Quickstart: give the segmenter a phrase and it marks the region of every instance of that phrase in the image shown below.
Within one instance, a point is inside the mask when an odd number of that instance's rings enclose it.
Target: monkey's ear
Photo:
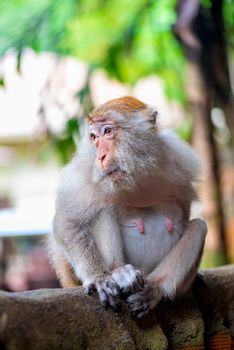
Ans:
[[[158,111],[154,108],[155,109],[151,109],[149,113],[149,121],[153,124],[155,125],[156,123],[157,118],[158,114]]]

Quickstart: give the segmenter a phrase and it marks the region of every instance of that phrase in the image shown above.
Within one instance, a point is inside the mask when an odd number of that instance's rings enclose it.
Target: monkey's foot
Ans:
[[[128,264],[117,268],[112,272],[112,276],[114,280],[118,286],[121,292],[122,297],[126,297],[131,294],[136,292],[142,290],[144,285],[144,280],[142,276],[140,271],[136,270],[132,265]]]
[[[137,318],[140,318],[144,316],[152,309],[156,306],[161,299],[162,298],[162,294],[157,286],[153,286],[148,284],[147,286],[146,284],[143,290],[136,293],[130,295],[127,299],[127,303],[130,311],[133,316]]]

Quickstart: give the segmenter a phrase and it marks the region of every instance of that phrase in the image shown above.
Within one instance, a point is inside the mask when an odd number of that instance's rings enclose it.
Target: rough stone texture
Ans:
[[[125,305],[120,313],[116,314],[109,310],[105,310],[100,306],[96,296],[86,296],[81,287],[72,289],[50,289],[16,293],[0,292],[0,349],[10,350],[79,349],[121,349],[154,350],[177,349],[231,349],[231,336],[234,337],[234,264],[216,269],[208,270],[203,273],[203,278],[197,279],[190,292],[174,301],[163,302],[147,317],[137,321],[132,319]]]

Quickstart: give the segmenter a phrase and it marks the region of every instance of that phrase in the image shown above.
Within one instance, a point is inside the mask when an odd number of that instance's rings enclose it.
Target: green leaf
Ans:
[[[0,77],[0,87],[3,88],[5,87],[5,82],[3,77]]]

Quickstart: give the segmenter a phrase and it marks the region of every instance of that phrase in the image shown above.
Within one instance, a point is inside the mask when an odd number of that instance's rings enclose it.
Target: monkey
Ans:
[[[185,292],[191,285],[198,270],[204,245],[207,228],[205,221],[199,218],[190,220],[191,203],[197,199],[195,187],[200,178],[201,170],[200,156],[186,143],[178,138],[173,131],[160,128],[158,124],[158,113],[156,109],[131,96],[126,96],[108,101],[95,109],[88,115],[77,152],[62,172],[60,185],[58,190],[53,228],[49,240],[52,262],[63,287],[75,287],[82,283],[87,295],[97,292],[101,305],[115,311],[119,310],[121,302],[126,302],[132,315],[137,318],[143,317],[163,299],[171,299]]]

